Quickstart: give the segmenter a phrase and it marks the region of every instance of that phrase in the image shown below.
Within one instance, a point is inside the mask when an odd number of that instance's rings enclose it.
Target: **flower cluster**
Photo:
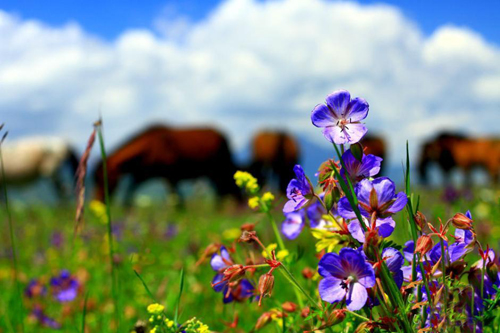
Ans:
[[[32,279],[25,288],[24,294],[31,310],[31,317],[43,327],[56,328],[60,328],[61,324],[47,315],[45,311],[45,307],[49,302],[48,298],[50,293],[50,298],[58,302],[59,303],[66,304],[75,300],[80,293],[81,283],[66,270],[62,270],[60,274],[51,278],[49,285],[42,283],[41,279]]]
[[[282,309],[273,308],[263,313],[255,325],[257,330],[274,321],[278,326],[295,325],[300,316],[304,332],[322,330],[341,323],[348,315],[357,332],[367,331],[386,332],[439,332],[458,325],[464,332],[480,332],[495,321],[494,313],[500,304],[500,257],[488,247],[484,248],[476,238],[475,225],[470,212],[456,214],[444,223],[440,220],[431,223],[419,209],[419,203],[410,193],[409,165],[406,166],[406,192],[398,192],[395,184],[390,178],[378,175],[381,169],[382,158],[366,153],[360,141],[367,132],[367,128],[360,122],[368,116],[369,104],[362,98],[351,98],[349,92],[341,90],[328,95],[325,103],[314,107],[311,116],[312,122],[334,146],[338,158],[323,162],[318,171],[318,191],[299,164],[294,167],[295,178],[290,181],[286,193],[287,200],[283,207],[284,220],[279,231],[272,213],[273,194],[258,195],[259,187],[254,177],[239,171],[235,176],[236,181],[251,197],[249,203],[251,208],[266,213],[276,238],[276,243],[265,246],[257,236],[256,225],[242,227],[240,242],[254,244],[245,249],[246,257],[245,264],[237,264],[229,254],[236,252],[235,244],[231,247],[220,246],[211,257],[211,265],[216,274],[212,281],[213,290],[223,293],[223,303],[248,299],[258,301],[259,307],[265,297],[271,297],[275,284],[274,271],[280,269],[297,293],[300,305],[289,302],[284,303]],[[307,267],[301,271],[303,277],[315,284],[316,291],[311,294],[297,281],[290,268],[301,254],[290,253],[282,236],[292,241],[301,235],[307,224],[316,243],[317,272]],[[399,244],[390,238],[397,228],[411,237]],[[471,265],[470,257],[478,254],[481,260]],[[262,269],[266,270],[256,279],[255,274]],[[407,214],[395,217],[405,209]],[[326,307],[321,301],[333,304]],[[251,281],[259,281],[256,288]],[[260,256],[254,249],[260,247]]]
[[[150,327],[149,333],[178,333],[176,332],[185,333],[209,333],[210,331],[208,326],[204,324],[195,317],[192,318],[181,324],[176,324],[175,320],[172,320],[165,316],[164,312],[165,308],[163,305],[156,303],[148,305],[147,310],[150,315],[149,322]],[[144,327],[140,329],[144,331]]]

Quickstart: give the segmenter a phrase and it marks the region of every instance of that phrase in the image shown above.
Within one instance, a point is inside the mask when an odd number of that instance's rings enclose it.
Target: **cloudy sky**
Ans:
[[[243,150],[254,132],[260,128],[284,128],[321,147],[328,147],[319,130],[310,124],[310,111],[332,91],[342,88],[370,102],[370,112],[367,121],[370,131],[381,134],[390,142],[392,164],[399,164],[404,154],[404,141],[409,140],[413,152],[420,143],[440,129],[454,129],[474,134],[499,135],[500,125],[500,2],[443,1],[436,4],[430,1],[357,2],[317,0],[289,0],[163,1],[159,0],[137,1],[13,1],[0,0],[0,122],[5,122],[12,139],[29,134],[47,134],[65,136],[82,149],[94,121],[102,112],[108,146],[112,147],[140,128],[155,121],[176,125],[214,125],[229,135],[234,150]]]

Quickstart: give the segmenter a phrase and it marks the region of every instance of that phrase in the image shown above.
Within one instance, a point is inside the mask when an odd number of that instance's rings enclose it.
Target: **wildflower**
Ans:
[[[287,188],[287,196],[289,200],[285,205],[283,209],[283,213],[289,213],[298,210],[304,206],[308,201],[313,196],[314,192],[313,188],[309,180],[300,165],[297,165],[293,168],[297,178],[291,180]]]
[[[258,289],[258,291],[260,295],[259,300],[259,306],[260,306],[262,299],[267,296],[271,296],[273,288],[274,288],[274,276],[270,273],[266,273],[259,278]]]
[[[323,134],[326,139],[336,144],[352,144],[358,142],[366,134],[367,128],[359,122],[367,117],[369,109],[369,105],[363,98],[357,98],[351,99],[350,92],[343,90],[338,90],[327,96],[326,100],[326,104],[319,104],[312,110],[311,119],[314,126],[323,128]]]
[[[317,229],[318,228],[310,230],[313,237],[319,240],[316,244],[316,252],[320,252],[326,249],[327,252],[332,252],[335,247],[339,244],[341,240],[341,236],[339,233],[330,231],[331,230]]]
[[[234,174],[234,178],[238,187],[243,188],[247,191],[247,193],[253,194],[257,192],[259,189],[258,182],[257,184],[257,179],[250,174],[250,173],[242,171],[238,171]]]
[[[339,302],[346,299],[347,308],[352,311],[361,309],[366,303],[368,296],[366,289],[375,286],[375,274],[372,265],[367,262],[364,257],[359,251],[348,248],[342,248],[338,254],[332,253],[328,253],[323,256],[319,263],[319,273],[323,278],[319,285],[319,292],[322,300],[332,303]]]
[[[365,179],[359,182],[354,189],[359,202],[359,208],[362,215],[372,220],[370,228],[378,228],[379,234],[383,237],[387,237],[391,235],[394,229],[395,225],[392,215],[400,211],[406,206],[407,198],[404,192],[399,192],[396,196],[394,183],[388,177],[381,177],[372,181]],[[356,215],[347,198],[343,197],[339,202],[338,211],[341,216],[347,219],[355,219],[350,224],[355,224],[348,229],[361,229],[360,223],[357,219]]]
[[[164,310],[164,306],[160,304],[156,303],[152,303],[154,304],[150,304],[147,308],[148,313],[155,315],[160,315]]]
[[[106,205],[100,201],[98,200],[92,200],[90,203],[89,207],[92,212],[97,219],[103,224],[107,224],[108,220],[106,210]]]
[[[268,258],[268,253],[272,253],[273,250],[277,249],[277,244],[275,243],[271,243],[266,247],[266,251],[263,251],[262,254],[264,258]],[[289,251],[287,250],[279,250],[276,254],[276,258],[280,261],[281,261],[289,255]]]
[[[345,178],[347,174],[354,184],[365,178],[372,177],[376,175],[380,172],[381,164],[383,159],[372,154],[366,155],[363,154],[361,160],[358,160],[349,149],[342,155],[342,159],[344,163],[345,167],[340,170],[340,173],[343,178]]]
[[[281,231],[287,238],[292,240],[298,237],[303,229],[305,224],[304,213],[302,210],[297,212],[292,212],[285,215],[286,219],[282,223]]]
[[[260,198],[258,196],[254,196],[254,197],[249,198],[248,202],[248,206],[252,209],[255,209],[259,207]]]
[[[25,290],[25,295],[29,298],[35,298],[41,296],[45,296],[45,295],[47,291],[46,287],[40,283],[37,279],[32,279],[29,283]]]
[[[52,289],[52,293],[59,302],[68,302],[74,300],[77,296],[80,285],[78,281],[74,278],[71,275],[68,270],[62,270],[60,275],[51,279],[50,284]]]
[[[44,327],[56,329],[60,329],[62,325],[55,320],[47,316],[43,310],[40,306],[34,306],[36,307],[32,310],[31,315]]]

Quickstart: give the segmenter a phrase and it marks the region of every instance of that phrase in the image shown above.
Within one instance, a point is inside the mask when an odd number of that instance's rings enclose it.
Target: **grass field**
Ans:
[[[167,202],[144,203],[126,211],[118,207],[113,207],[112,218],[116,268],[119,282],[118,293],[121,332],[131,332],[139,320],[147,321],[149,317],[145,307],[156,301],[166,306],[167,317],[174,318],[182,272],[184,270],[184,285],[179,308],[179,320],[183,321],[195,316],[214,331],[229,330],[228,325],[238,316],[237,330],[248,332],[254,327],[260,314],[273,308],[280,309],[283,302],[305,303],[305,299],[298,299],[283,276],[277,273],[272,298],[265,298],[260,309],[255,301],[222,304],[222,294],[213,291],[210,284],[214,274],[207,259],[200,262],[204,249],[211,243],[222,243],[229,247],[240,234],[239,228],[242,224],[259,222],[256,229],[264,244],[275,243],[275,237],[264,215],[252,212],[246,207],[227,202],[218,205],[210,198],[201,196],[189,199],[185,210],[179,211]],[[117,323],[114,319],[106,221],[96,209],[86,209],[84,229],[74,238],[74,209],[72,205],[63,206],[23,205],[14,203],[10,205],[15,232],[20,282],[23,290],[34,277],[46,284],[63,269],[69,270],[79,281],[78,297],[73,301],[62,304],[53,299],[49,290],[46,295],[35,300],[23,297],[24,312],[29,313],[36,303],[42,306],[46,315],[61,323],[63,332],[81,332],[85,304],[85,323],[87,332],[115,332]],[[438,217],[447,218],[455,212],[470,210],[477,219],[477,228],[480,240],[497,249],[500,227],[495,222],[500,218],[499,191],[481,188],[474,191],[473,198],[460,198],[452,205],[441,202],[442,193],[420,189],[422,211],[435,223]],[[23,315],[16,306],[19,298],[13,280],[12,258],[6,210],[1,208],[0,218],[4,225],[0,240],[0,314],[0,332],[20,332],[20,321],[23,317],[25,332],[44,332],[53,330],[42,326],[33,316]],[[298,240],[285,242],[291,253],[286,261],[292,273],[311,295],[317,295],[317,279],[303,279],[301,272],[306,266],[317,270],[315,240],[309,232],[303,232]],[[398,224],[391,239],[400,245],[402,239],[407,239],[406,217],[401,212],[396,219]],[[260,256],[261,250],[248,244],[235,245]],[[282,329],[278,320],[262,329],[271,332]],[[299,311],[289,315],[286,323],[302,320]],[[134,270],[140,275],[154,297],[154,302]],[[278,222],[282,220],[282,215],[278,207],[273,214]],[[258,278],[257,274],[252,278],[255,286]]]

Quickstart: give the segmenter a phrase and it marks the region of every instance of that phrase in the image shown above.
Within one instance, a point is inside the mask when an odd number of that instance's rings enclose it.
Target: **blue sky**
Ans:
[[[465,1],[380,1],[340,2],[325,0],[280,0],[170,1],[142,0],[100,1],[92,0],[50,1],[0,0],[0,121],[8,125],[10,140],[27,135],[57,135],[68,139],[82,150],[92,125],[102,110],[108,145],[112,148],[136,131],[156,121],[177,126],[215,126],[227,135],[235,151],[246,151],[254,133],[263,128],[284,129],[300,137],[306,147],[321,147],[329,152],[330,146],[309,120],[310,110],[334,90],[347,89],[356,97],[364,97],[370,103],[370,113],[366,121],[370,132],[384,136],[391,152],[389,163],[399,167],[404,156],[406,139],[416,160],[420,144],[440,131],[451,130],[476,135],[497,135],[500,119],[500,32],[498,28],[500,1],[481,2]],[[311,148],[304,153],[306,159],[315,149]],[[309,165],[316,168],[318,160],[310,161]]]
[[[116,1],[112,0],[51,0],[47,1],[31,0],[0,0],[0,9],[18,14],[27,19],[38,19],[55,26],[62,25],[72,20],[78,22],[86,31],[111,41],[128,28],[151,28],[153,20],[166,9],[173,13],[189,17],[192,21],[196,21],[205,17],[221,2],[217,0],[125,0]],[[436,1],[422,0],[384,1],[363,0],[358,2],[363,4],[386,3],[400,8],[406,16],[416,22],[426,34],[430,34],[438,27],[444,24],[450,24],[467,27],[482,34],[485,38],[499,45],[500,41],[500,30],[498,26],[500,19],[500,1],[493,0],[487,1],[442,0]]]

